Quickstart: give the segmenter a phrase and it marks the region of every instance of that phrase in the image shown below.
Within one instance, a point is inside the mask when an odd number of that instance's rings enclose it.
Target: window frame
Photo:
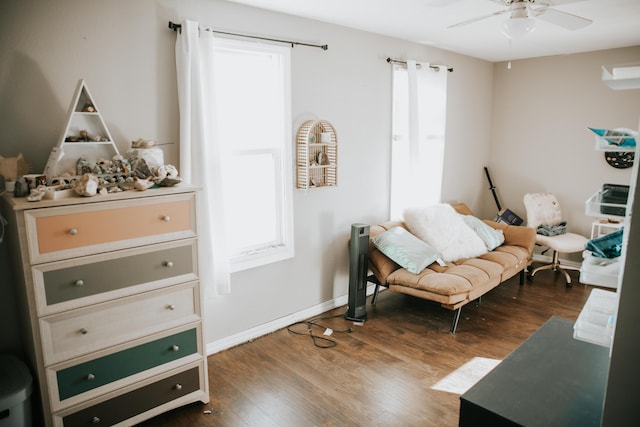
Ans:
[[[291,49],[288,47],[251,41],[223,38],[216,40],[215,49],[229,49],[251,53],[255,52],[279,55],[281,63],[283,96],[282,103],[283,112],[282,135],[284,139],[279,147],[258,147],[250,149],[230,150],[223,155],[222,162],[229,156],[244,156],[271,153],[274,158],[273,164],[275,176],[276,198],[276,240],[238,252],[228,243],[229,249],[230,268],[232,273],[258,267],[292,258],[294,253],[293,171],[292,160],[293,138],[291,128]],[[226,192],[230,189],[229,185],[223,184]],[[233,213],[226,211],[226,217]]]

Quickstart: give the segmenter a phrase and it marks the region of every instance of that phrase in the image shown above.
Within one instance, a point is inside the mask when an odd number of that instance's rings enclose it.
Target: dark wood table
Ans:
[[[461,397],[459,426],[478,426],[482,425],[499,426],[577,426],[600,426],[609,362],[609,348],[573,339],[573,322],[559,317],[553,317]]]

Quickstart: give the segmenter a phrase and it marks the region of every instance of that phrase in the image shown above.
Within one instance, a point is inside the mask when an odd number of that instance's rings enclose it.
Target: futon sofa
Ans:
[[[407,230],[407,225],[402,221],[391,221],[370,227],[369,258],[369,268],[372,273],[366,280],[376,285],[371,304],[376,304],[381,285],[392,292],[398,292],[440,303],[442,307],[455,311],[450,333],[455,334],[462,307],[468,303],[477,299],[506,280],[520,273],[520,284],[524,284],[525,270],[531,263],[536,238],[534,228],[510,225],[487,220],[482,221],[496,230],[502,230],[504,241],[500,246],[474,258],[466,258],[448,262],[444,265],[434,262],[415,275],[386,256],[372,243],[371,239],[395,227],[401,227]],[[474,216],[472,211],[463,203],[451,205],[458,214]]]

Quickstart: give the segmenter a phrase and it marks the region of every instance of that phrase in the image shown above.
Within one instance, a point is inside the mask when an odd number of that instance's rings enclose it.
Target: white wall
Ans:
[[[211,345],[302,311],[345,297],[348,285],[347,243],[352,222],[376,223],[387,218],[390,121],[391,69],[385,58],[412,58],[455,67],[449,78],[450,92],[444,199],[464,201],[479,212],[488,195],[481,168],[488,162],[493,66],[487,62],[399,40],[214,0],[112,0],[107,2],[67,1],[5,0],[0,4],[0,129],[0,155],[12,156],[22,151],[35,172],[43,171],[47,156],[63,130],[67,108],[78,80],[84,78],[120,150],[125,152],[130,141],[141,137],[158,141],[165,151],[165,161],[177,163],[178,116],[174,56],[175,34],[167,28],[168,22],[189,18],[222,30],[330,45],[328,51],[297,46],[292,53],[293,124],[314,116],[331,121],[339,137],[339,187],[294,192],[296,258],[232,275],[232,295],[206,301],[206,339]],[[0,256],[0,290],[11,298],[7,258]],[[3,298],[0,308],[10,319],[15,317],[13,304]],[[15,332],[5,332],[17,347]]]
[[[640,113],[640,90],[613,91],[601,82],[601,66],[640,61],[640,46],[628,48],[517,61],[512,63],[512,69],[508,70],[505,63],[496,63],[494,69],[493,121],[491,128],[490,168],[504,204],[525,219],[525,212],[522,198],[526,192],[552,192],[557,195],[571,231],[589,236],[593,218],[585,216],[585,201],[605,183],[629,184],[631,169],[615,169],[607,164],[602,152],[595,152],[595,136],[586,127],[607,128],[623,127],[637,130]]]

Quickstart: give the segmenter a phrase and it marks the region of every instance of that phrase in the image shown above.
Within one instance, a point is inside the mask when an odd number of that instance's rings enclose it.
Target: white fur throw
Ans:
[[[527,193],[523,199],[527,214],[527,227],[537,228],[540,225],[554,225],[559,224],[562,220],[561,208],[555,195],[548,193]]]
[[[483,241],[454,209],[450,204],[439,204],[433,206],[417,208],[409,208],[404,211],[404,221],[410,232],[437,250],[441,254],[443,261],[454,261],[464,258],[473,258],[488,252]]]

